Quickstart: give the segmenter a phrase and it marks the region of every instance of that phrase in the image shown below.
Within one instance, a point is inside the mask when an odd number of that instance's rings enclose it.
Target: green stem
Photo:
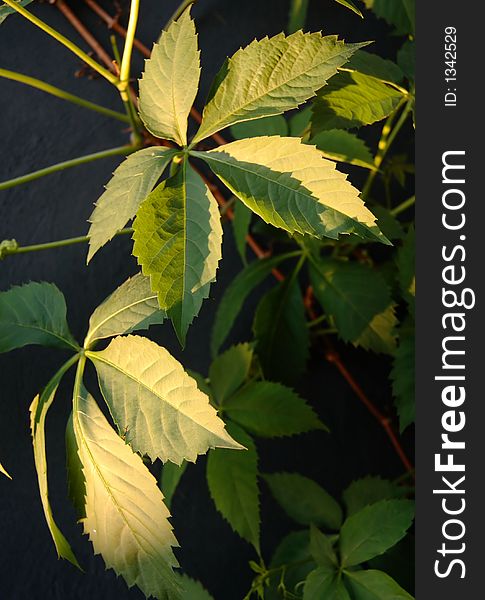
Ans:
[[[128,101],[128,94],[127,92],[130,78],[131,60],[134,41],[138,19],[139,11],[139,4],[140,0],[131,0],[130,13],[125,42],[120,69],[119,85],[118,89],[120,90],[121,96],[124,101]]]
[[[84,371],[86,363],[86,356],[83,350],[79,355],[79,360],[77,366],[75,380],[73,390],[73,422],[75,419],[75,414],[78,410],[78,399],[80,395]]]
[[[118,87],[119,80],[115,75],[103,67],[74,43],[23,7],[14,0],[2,0],[8,5],[38,27],[62,44],[81,59],[92,68],[114,85]]]
[[[389,117],[384,125],[376,156],[375,155],[374,163],[376,170],[370,171],[368,178],[361,194],[363,199],[367,199],[378,171],[395,139],[408,117],[412,109],[412,105],[414,100],[412,95],[400,103],[396,109]],[[393,125],[395,117],[405,101],[405,105],[400,116],[395,125]]]
[[[60,89],[41,80],[19,73],[0,68],[0,77],[25,84],[64,100],[107,116],[125,122],[130,122],[129,118],[124,114],[114,110],[109,109]]]
[[[0,260],[9,255],[20,254],[59,248],[73,245],[81,243],[88,243],[90,239],[90,236],[81,236],[50,242],[24,246],[19,246],[13,241],[9,240],[10,244],[2,248],[0,242]],[[133,233],[133,228],[124,228],[115,233],[115,236],[125,235]]]
[[[390,211],[391,215],[396,216],[397,216],[415,204],[416,199],[415,195],[414,195],[409,198],[394,208]]]
[[[165,29],[174,21],[176,21],[188,7],[196,2],[196,0],[183,0],[167,22],[164,28]]]
[[[66,161],[35,171],[31,173],[8,180],[0,183],[0,191],[11,188],[15,186],[29,182],[56,172],[104,158],[120,155],[127,155],[137,150],[139,147],[132,145],[127,145],[118,147],[87,155]]]

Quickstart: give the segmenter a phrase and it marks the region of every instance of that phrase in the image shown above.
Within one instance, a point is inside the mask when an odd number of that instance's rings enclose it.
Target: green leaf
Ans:
[[[12,478],[0,462],[0,473],[1,473],[7,477],[7,478],[12,479]]]
[[[166,505],[170,510],[173,497],[179,483],[188,465],[187,461],[183,461],[180,466],[170,462],[165,463],[162,470],[160,481],[160,486],[163,493]]]
[[[414,0],[363,0],[367,9],[372,9],[376,16],[385,20],[390,25],[395,27],[395,33],[399,35],[405,35],[414,33]]]
[[[258,480],[258,457],[256,447],[252,439],[236,425],[229,423],[227,428],[232,437],[248,449],[241,452],[232,452],[228,450],[218,449],[210,451],[207,462],[207,479],[210,493],[217,509],[228,522],[233,530],[254,546],[258,553],[260,552],[260,514]]]
[[[303,137],[310,124],[312,112],[312,108],[311,104],[299,108],[297,112],[291,116],[289,121],[290,135],[294,137]]]
[[[205,395],[199,390],[195,381],[185,373],[181,364],[166,350],[148,339],[137,336],[115,337],[104,351],[88,352],[87,356],[94,362],[98,375],[101,390],[119,431],[124,434],[126,440],[136,451],[147,455],[153,460],[160,458],[163,462],[170,461],[180,465],[183,459],[194,463],[199,454],[203,454],[210,448],[219,447],[237,449],[241,448],[227,433],[221,420]]]
[[[391,374],[391,378],[393,385],[393,392],[395,399],[395,405],[399,414],[400,431],[402,432],[411,424],[415,421],[415,337],[413,332],[400,329],[399,343],[395,353]]]
[[[252,361],[253,355],[252,347],[248,344],[239,344],[231,348],[219,356],[212,362],[209,372],[210,385],[216,402],[221,405],[237,391],[239,387],[243,384],[248,376]]]
[[[379,121],[389,116],[397,107],[403,97],[402,93],[391,86],[373,77],[357,72],[341,72],[330,81],[328,85],[320,90],[313,104],[312,129],[312,135],[316,135],[319,131],[340,128],[346,129],[368,125]]]
[[[398,52],[397,56],[397,60],[398,64],[406,76],[409,80],[413,81],[415,77],[415,44],[413,41],[407,40]]]
[[[246,255],[247,239],[246,239],[249,232],[252,217],[252,213],[241,201],[236,201],[234,208],[234,218],[232,222],[233,232],[236,247],[244,265],[247,265]]]
[[[76,437],[74,432],[73,415],[71,411],[66,427],[65,435],[66,453],[66,461],[68,481],[68,495],[75,509],[76,514],[80,520],[86,517],[85,506],[85,501],[86,487],[81,460],[80,461]]]
[[[181,146],[187,145],[187,125],[188,117],[198,90],[200,71],[200,54],[197,43],[197,35],[194,22],[190,17],[190,6],[177,21],[173,21],[160,37],[159,42],[154,45],[150,59],[146,61],[143,76],[139,83],[140,97],[140,115],[148,130],[157,137],[172,140]]]
[[[407,500],[383,500],[362,509],[349,517],[343,525],[340,534],[340,554],[343,567],[355,566],[383,553],[404,537],[413,520],[414,512],[414,502]]]
[[[344,162],[372,170],[376,169],[372,156],[368,147],[364,141],[358,138],[355,134],[343,130],[333,129],[335,130],[322,131],[310,140],[309,143],[316,146],[322,153],[323,157],[340,162]]]
[[[415,312],[415,235],[414,228],[410,227],[401,247],[399,248],[397,256],[397,262],[399,273],[399,281],[402,294],[408,305],[411,314],[414,316]]]
[[[172,569],[179,566],[171,547],[178,546],[169,519],[170,514],[163,502],[163,496],[154,478],[145,466],[142,460],[113,430],[92,397],[83,390],[74,400],[73,425],[86,484],[86,516],[82,521],[84,530],[93,544],[95,554],[101,554],[107,567],[114,569],[118,575],[122,575],[129,587],[137,585],[147,597],[152,595],[159,600],[181,600],[181,589]]]
[[[183,588],[182,595],[182,600],[214,600],[212,596],[205,590],[201,583],[192,579],[185,575],[178,574],[177,577],[179,579],[181,587]]]
[[[154,324],[161,324],[166,317],[165,313],[158,308],[157,294],[151,291],[149,279],[138,273],[126,281],[109,296],[103,303],[98,306],[90,317],[89,328],[84,344],[84,348],[89,348],[98,340],[109,337],[130,333],[137,330],[146,329]]]
[[[402,81],[404,75],[400,67],[393,62],[383,58],[375,54],[361,50],[358,50],[351,58],[346,66],[347,68],[356,70],[362,73],[388,82],[399,83]]]
[[[346,262],[323,258],[321,259],[312,259],[310,265],[310,276],[315,295],[327,314],[332,316],[340,335],[345,342],[355,342],[367,327],[374,317],[386,309],[390,302],[390,292],[384,279],[378,272],[355,262]]]
[[[343,493],[343,499],[347,508],[347,515],[350,516],[358,512],[362,509],[379,501],[387,499],[392,499],[398,496],[396,485],[390,481],[376,476],[368,476],[352,482]]]
[[[261,363],[265,378],[289,384],[294,384],[305,370],[309,352],[309,334],[306,325],[305,308],[298,280],[291,277],[278,284],[263,297],[256,310],[253,326],[253,330],[256,341],[256,351]]]
[[[41,500],[46,521],[59,558],[64,558],[80,569],[81,568],[68,542],[58,527],[54,519],[49,501],[47,471],[47,462],[45,440],[45,422],[48,411],[55,397],[56,391],[63,373],[61,369],[49,383],[41,395],[37,395],[32,402],[30,408],[30,421],[35,463]],[[37,414],[40,407],[40,415]]]
[[[362,12],[357,7],[353,1],[349,0],[336,0],[336,2],[349,9],[356,14],[362,18],[363,18]]]
[[[32,344],[68,349],[77,351],[78,347],[68,328],[66,317],[67,311],[64,296],[54,284],[32,282],[21,286],[14,286],[10,290],[0,293],[0,352],[6,352]]]
[[[324,85],[350,57],[355,51],[366,44],[345,44],[334,36],[322,37],[321,33],[304,33],[298,31],[287,37],[282,32],[270,39],[266,37],[259,41],[255,40],[245,48],[237,51],[225,64],[210,98],[203,111],[203,121],[193,141],[195,144],[215,132],[236,123],[273,115],[281,114],[298,106],[315,95],[316,91]]]
[[[371,208],[377,219],[377,223],[380,229],[387,238],[391,240],[400,240],[405,236],[403,228],[401,224],[395,216],[387,209],[381,206],[375,206]]]
[[[312,524],[310,527],[310,548],[312,556],[319,567],[321,567],[334,572],[337,569],[338,563],[337,557],[333,548],[331,539]]]
[[[268,484],[274,497],[289,516],[298,523],[304,525],[309,525],[313,524],[318,527],[323,527],[338,531],[342,522],[342,511],[339,505],[319,484],[308,478],[295,473],[277,473],[275,474],[265,474],[264,478]]]
[[[285,565],[284,576],[284,582],[286,589],[293,593],[296,593],[296,586],[300,586],[307,576],[316,566],[312,559],[310,552],[309,530],[307,529],[303,531],[292,532],[283,539],[278,546],[272,558],[270,565],[272,569]],[[270,580],[270,588],[268,591],[268,600],[281,600],[281,595],[277,590],[281,577],[281,573],[275,572]]]
[[[225,403],[225,411],[230,419],[234,421],[248,431],[260,437],[272,437],[289,436],[313,430],[326,430],[326,428],[309,405],[293,390],[280,384],[263,381],[265,382],[251,382],[242,388]]]
[[[2,2],[0,6],[0,26],[4,22],[7,17],[8,16],[16,13],[15,9],[6,4]],[[16,3],[20,6],[25,7],[30,4],[34,0],[16,0]]]
[[[346,578],[350,585],[355,600],[413,600],[413,597],[407,592],[395,581],[384,572],[376,570],[362,570],[358,571],[346,572]]]
[[[301,29],[304,29],[307,16],[309,0],[291,0],[289,16],[288,17],[288,33],[293,33]]]
[[[365,206],[357,190],[346,180],[347,176],[337,170],[334,162],[326,160],[316,148],[303,143],[297,138],[272,136],[236,141],[207,152],[192,152],[196,156],[203,159],[230,190],[266,222],[292,233],[308,234],[319,238],[326,236],[337,240],[341,233],[354,233],[363,238],[387,242],[375,225],[375,217]]]
[[[304,588],[303,600],[351,600],[343,582],[334,571],[330,571],[321,567],[310,573],[306,580]]]
[[[276,116],[267,117],[250,121],[244,121],[235,125],[231,126],[230,130],[232,137],[236,140],[247,138],[263,136],[271,136],[275,135],[284,136],[288,135],[288,126],[285,118],[281,115],[274,115]]]
[[[87,262],[91,260],[95,253],[103,246],[134,217],[141,203],[151,191],[175,155],[177,151],[164,147],[148,147],[128,156],[115,171],[104,192],[97,201],[89,220],[91,224],[88,234],[90,238]]]
[[[373,317],[368,325],[358,337],[351,343],[357,347],[361,347],[365,350],[370,350],[377,353],[390,354],[394,354],[396,347],[396,329],[398,321],[395,315],[395,304],[390,304],[385,310]]]
[[[208,297],[210,285],[215,279],[218,263],[221,257],[222,229],[217,202],[200,176],[184,161],[176,175],[157,187],[142,204],[134,221],[133,252],[142,268],[143,275],[150,277],[151,289],[158,293],[159,306],[171,318],[179,340],[184,344],[188,327],[200,310],[203,300]]]
[[[253,290],[268,277],[272,270],[287,257],[283,255],[265,259],[255,260],[242,270],[237,275],[226,289],[218,307],[214,321],[211,339],[211,353],[214,358],[229,334],[234,323],[246,299]]]

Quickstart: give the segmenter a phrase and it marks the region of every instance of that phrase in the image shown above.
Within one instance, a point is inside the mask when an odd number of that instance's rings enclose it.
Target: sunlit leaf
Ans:
[[[215,410],[209,403],[207,396],[199,390],[195,381],[186,373],[179,362],[166,350],[148,339],[137,336],[116,337],[105,350],[98,352],[89,352],[88,357],[94,362],[98,375],[101,390],[116,424],[128,443],[137,451],[150,456],[154,460],[159,457],[163,462],[169,461],[179,464],[184,460],[195,462],[197,456],[214,447],[241,448],[227,433]]]
[[[362,18],[363,18],[362,12],[360,10],[352,0],[337,0],[335,1],[349,9],[356,14]]]
[[[190,8],[183,12],[177,21],[173,21],[154,46],[150,58],[145,64],[145,70],[139,84],[140,96],[140,115],[148,130],[157,137],[172,140],[181,146],[187,144],[187,120],[197,93],[200,74],[200,54],[197,43],[197,35],[194,22],[190,17]]]
[[[0,293],[0,352],[6,352],[32,344],[36,344],[77,350],[77,345],[69,330],[66,319],[67,311],[64,296],[54,284],[32,282],[21,286],[14,286],[10,290]]]
[[[7,477],[7,478],[12,479],[12,478],[8,472],[6,470],[0,462],[0,473],[1,473]]]
[[[392,354],[395,352],[397,340],[397,329],[398,321],[395,314],[395,304],[390,304],[385,310],[374,316],[368,324],[356,339],[352,340],[352,345],[378,353],[387,354]]]

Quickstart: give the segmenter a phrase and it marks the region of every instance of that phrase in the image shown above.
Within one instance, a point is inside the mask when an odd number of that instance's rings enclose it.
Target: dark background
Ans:
[[[0,356],[0,460],[13,476],[13,481],[0,477],[0,598],[8,600],[142,598],[137,590],[127,590],[124,581],[105,569],[101,557],[93,557],[90,545],[75,522],[75,515],[66,498],[64,428],[70,408],[71,374],[62,385],[47,422],[50,495],[56,520],[70,541],[87,574],[80,573],[67,562],[59,562],[42,513],[30,442],[28,408],[31,400],[65,358],[61,351],[32,347]],[[373,473],[395,478],[404,472],[380,426],[372,418],[335,369],[325,361],[320,348],[314,348],[308,375],[299,387],[333,432],[308,434],[295,439],[259,443],[262,471],[298,471],[319,481],[336,496],[355,478]],[[121,124],[18,84],[0,79],[0,179],[4,180],[70,158],[124,144],[128,137]],[[246,562],[254,557],[252,549],[232,532],[213,507],[204,478],[204,456],[184,476],[173,503],[173,522],[181,548],[177,555],[188,574],[202,581],[217,600],[241,600],[250,586],[251,575]],[[106,159],[0,193],[0,239],[15,238],[22,244],[37,243],[86,234],[91,208],[120,159]],[[32,280],[54,281],[66,296],[72,333],[82,340],[90,313],[110,292],[136,271],[136,263],[130,256],[130,239],[116,239],[98,254],[87,268],[85,245],[10,257],[0,263],[0,290]],[[203,69],[199,109],[214,75],[226,57],[256,37],[275,34],[285,28],[289,1],[277,0],[200,0],[194,10],[199,33]],[[121,110],[117,94],[103,79],[73,76],[82,66],[75,56],[16,14],[0,27],[0,65],[44,80],[95,102]],[[230,227],[226,225],[222,266],[212,292],[190,330],[185,351],[180,350],[169,324],[149,331],[151,337],[169,349],[187,367],[206,374],[209,360],[209,333],[219,297],[241,266],[232,241]],[[393,58],[397,44],[385,24],[370,17],[364,21],[331,0],[312,0],[307,29],[336,33],[350,42],[377,39],[371,50]],[[389,402],[388,359],[341,347],[349,368],[376,404]],[[296,528],[274,504],[262,482],[262,548],[267,561],[282,535]],[[143,0],[138,35],[149,47],[178,3],[172,0]],[[33,11],[79,44],[86,47],[55,7],[36,4]],[[69,3],[109,50],[108,31],[81,1]],[[233,340],[248,340],[256,299],[252,297],[234,330]],[[142,60],[136,55],[136,67],[142,69]],[[112,5],[106,1],[105,6],[113,14]]]

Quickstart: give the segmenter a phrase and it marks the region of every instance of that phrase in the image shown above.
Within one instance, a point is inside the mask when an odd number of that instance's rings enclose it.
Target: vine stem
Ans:
[[[11,188],[15,186],[23,184],[66,169],[95,161],[101,159],[119,155],[127,155],[137,150],[139,146],[131,145],[126,145],[79,157],[50,166],[0,183],[0,191]]]
[[[139,0],[131,0],[129,20],[123,53],[120,68],[120,77],[119,90],[123,101],[128,102],[128,96],[127,91],[130,77],[131,61],[133,46],[139,14]]]
[[[416,199],[415,195],[414,195],[409,198],[394,208],[390,211],[390,215],[397,216],[415,204]]]
[[[33,252],[59,248],[82,243],[88,243],[90,240],[90,235],[82,236],[53,241],[53,242],[22,246],[17,245],[13,240],[7,240],[11,243],[2,248],[1,243],[0,244],[0,260],[7,256],[17,254],[23,254]],[[113,235],[119,236],[133,233],[133,228],[125,228],[120,230]]]
[[[24,17],[48,34],[59,42],[80,58],[87,64],[105,78],[113,85],[118,86],[119,80],[115,75],[103,67],[74,43],[22,6],[14,0],[2,0],[8,5]]]
[[[79,97],[47,83],[41,80],[16,72],[0,68],[0,77],[28,85],[56,97],[112,118],[128,123],[130,122],[128,117],[124,114],[97,104]]]

